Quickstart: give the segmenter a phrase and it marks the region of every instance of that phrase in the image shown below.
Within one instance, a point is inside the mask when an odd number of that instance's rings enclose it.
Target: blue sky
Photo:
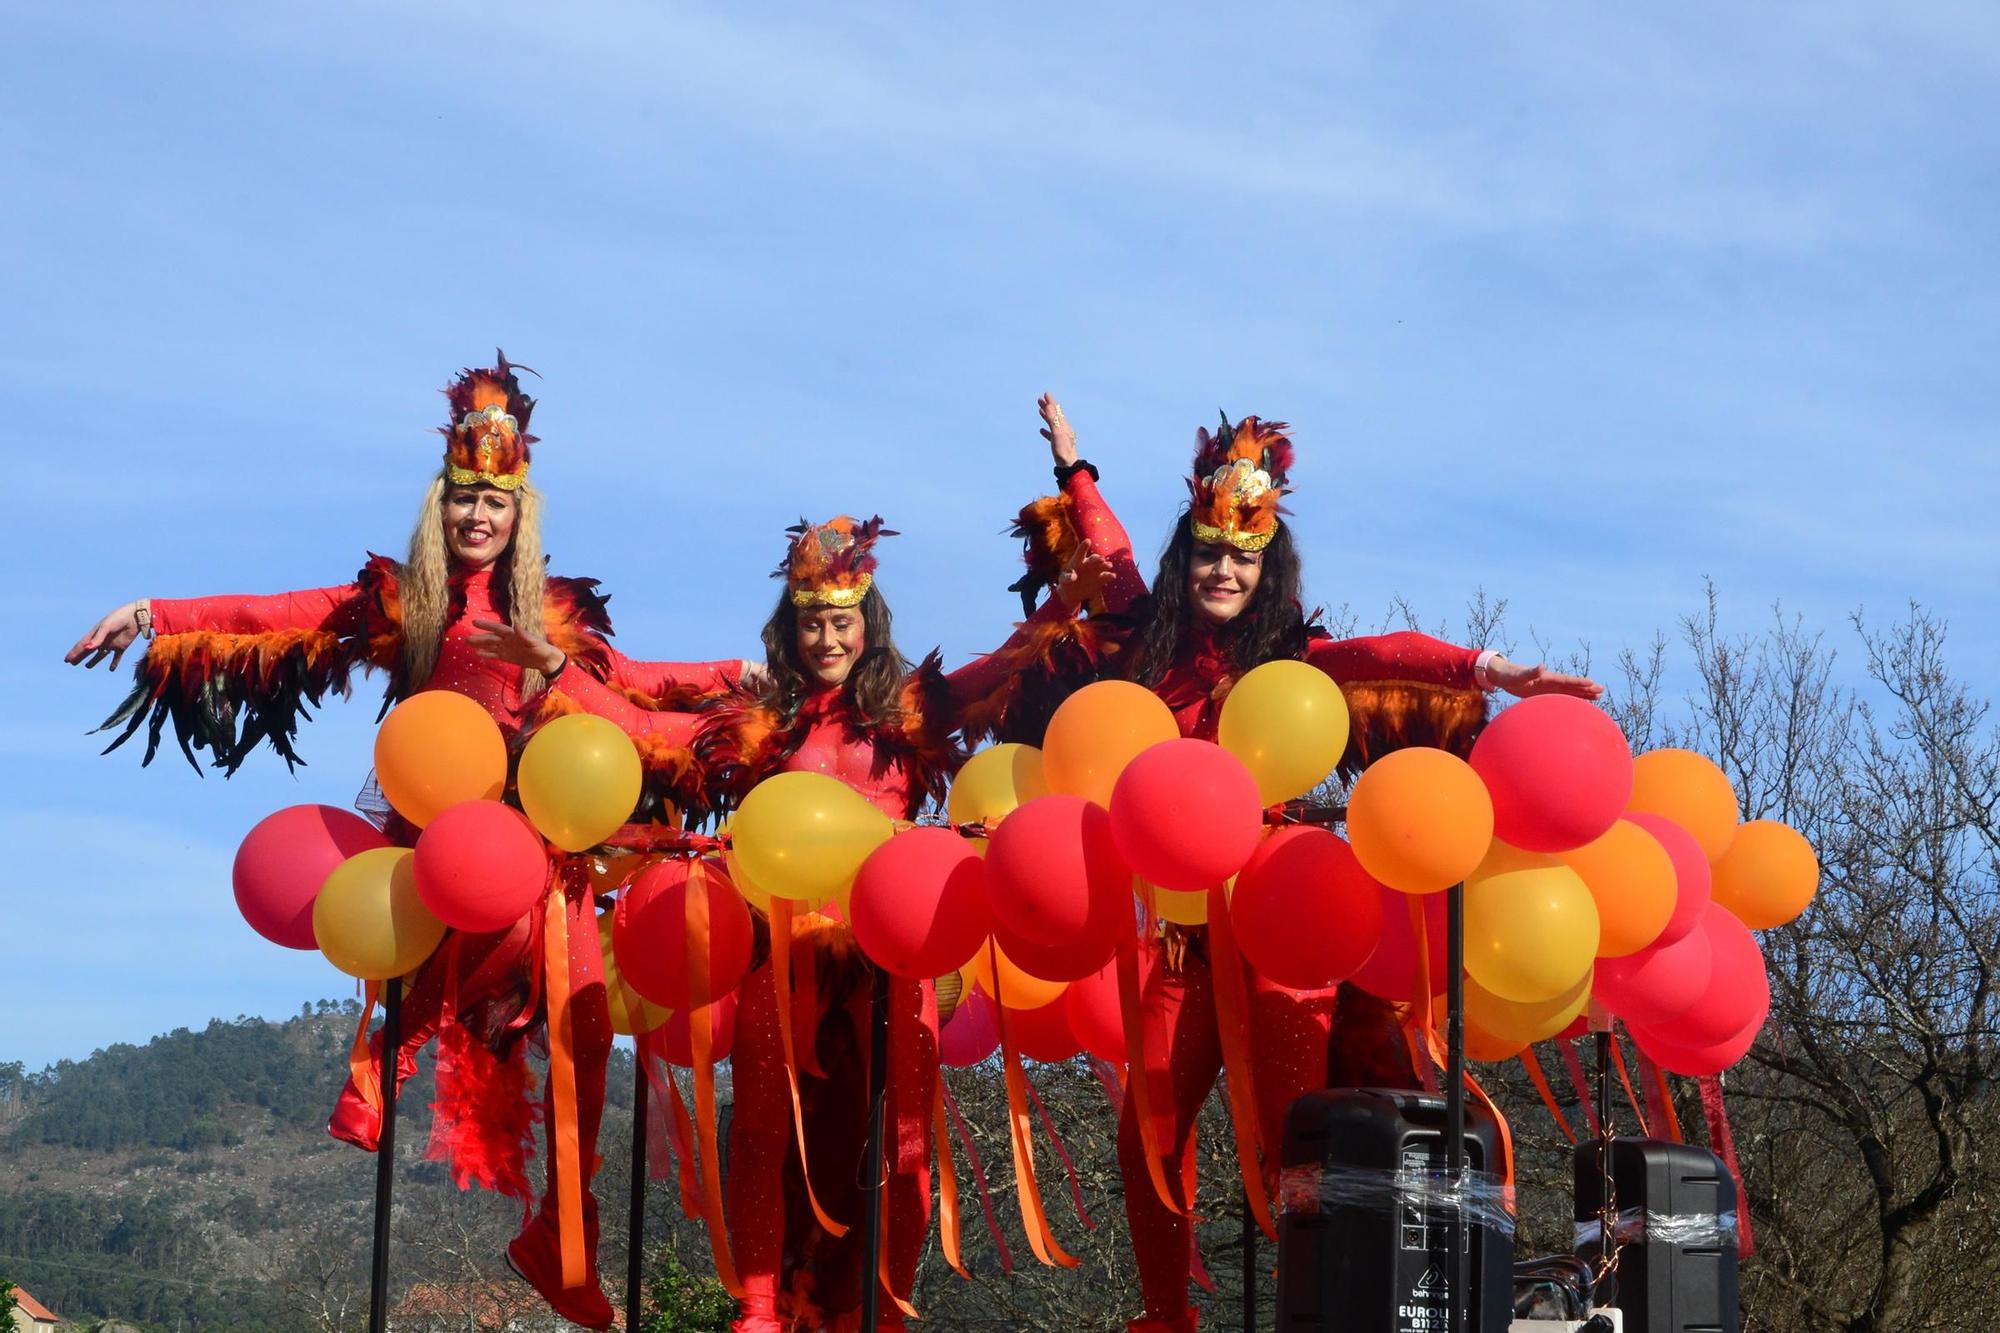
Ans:
[[[0,926],[26,976],[0,1054],[36,1065],[222,1014],[279,1013],[350,988],[317,957],[268,947],[235,917],[226,870],[241,833],[282,804],[348,801],[366,774],[374,692],[313,724],[296,778],[264,754],[232,782],[97,749],[85,735],[124,686],[57,660],[99,613],[133,596],[274,590],[344,581],[369,549],[398,552],[437,450],[438,386],[497,344],[541,371],[537,476],[550,498],[554,568],[604,579],[627,651],[665,657],[742,656],[769,605],[782,528],[802,513],[882,512],[898,530],[882,570],[905,646],[962,657],[1002,638],[1014,608],[1006,516],[1049,480],[1032,400],[1057,391],[1148,559],[1166,532],[1194,431],[1221,407],[1291,420],[1310,596],[1378,622],[1396,594],[1444,620],[1479,586],[1508,599],[1516,644],[1590,645],[1599,664],[1694,609],[1713,575],[1732,625],[1756,630],[1776,599],[1822,625],[1920,599],[1952,622],[1955,665],[1994,692],[1994,544],[2000,14],[1983,5],[1345,7],[1081,6],[248,5],[106,7],[24,2],[0,19],[0,386],[1,512],[27,573],[8,587],[7,677],[18,693],[0,734],[0,824],[10,836]]]

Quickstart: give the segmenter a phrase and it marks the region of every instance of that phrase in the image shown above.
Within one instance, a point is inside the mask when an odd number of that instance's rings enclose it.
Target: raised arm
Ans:
[[[1038,402],[1044,425],[1040,433],[1049,442],[1051,454],[1076,535],[1086,549],[1110,561],[1110,572],[1100,593],[1102,609],[1118,614],[1147,592],[1147,580],[1137,561],[1129,535],[1098,489],[1098,470],[1079,456],[1075,433],[1058,402],[1045,393]]]

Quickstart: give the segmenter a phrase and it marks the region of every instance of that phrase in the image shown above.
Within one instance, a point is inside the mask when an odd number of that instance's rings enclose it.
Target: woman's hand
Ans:
[[[1057,581],[1056,593],[1072,612],[1099,595],[1112,576],[1113,566],[1109,558],[1094,551],[1087,539],[1072,553]]]
[[[1038,407],[1045,426],[1039,433],[1049,442],[1053,459],[1057,467],[1066,467],[1076,462],[1078,457],[1075,433],[1069,424],[1059,403],[1049,394],[1045,393],[1038,399]]]
[[[1495,687],[1521,698],[1550,694],[1566,695],[1592,700],[1600,698],[1605,690],[1601,684],[1588,678],[1549,670],[1543,665],[1525,666],[1496,655],[1486,665],[1486,674]]]
[[[110,669],[117,670],[125,652],[141,635],[140,613],[143,608],[150,614],[149,604],[142,599],[121,606],[105,616],[64,655],[65,662],[73,665],[80,664],[87,669],[95,666],[107,656],[111,658]]]
[[[766,664],[761,661],[751,661],[746,659],[740,662],[739,687],[743,690],[754,693],[760,693],[771,685],[772,678]]]
[[[545,676],[553,677],[566,663],[566,656],[539,633],[520,629],[507,622],[481,619],[474,622],[475,627],[485,632],[469,636],[467,640],[483,657],[504,661],[520,667],[539,671]]]

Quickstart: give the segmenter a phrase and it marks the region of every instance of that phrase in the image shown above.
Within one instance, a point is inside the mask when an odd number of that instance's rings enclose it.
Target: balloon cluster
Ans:
[[[552,852],[583,852],[612,834],[631,814],[640,793],[641,765],[630,739],[614,724],[586,715],[561,716],[538,729],[521,754],[516,782],[521,809],[501,802],[508,780],[508,748],[497,726],[481,705],[458,693],[434,689],[413,695],[392,710],[377,733],[374,755],[377,780],[392,809],[417,833],[413,847],[397,846],[372,824],[349,812],[318,805],[289,806],[258,822],[240,845],[232,872],[238,906],[253,929],[283,947],[320,950],[338,970],[368,981],[404,976],[428,959],[448,928],[469,932],[505,931],[538,904],[551,883]]]

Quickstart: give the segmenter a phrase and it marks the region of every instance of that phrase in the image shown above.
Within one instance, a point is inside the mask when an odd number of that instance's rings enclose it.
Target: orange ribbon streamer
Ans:
[[[1651,1135],[1647,1117],[1641,1107],[1640,1099],[1635,1092],[1623,1056],[1621,1047],[1614,1031],[1612,1035],[1611,1048],[1615,1067],[1639,1126],[1642,1135]]]
[[[1060,1248],[1047,1221],[1035,1174],[1031,1126],[1027,1114],[1024,1081],[1008,1022],[1004,997],[995,993],[996,1017],[1001,1039],[1002,1066],[1008,1101],[1011,1145],[1016,1175],[1017,1196],[1027,1237],[1038,1260],[1047,1266],[1078,1267],[1079,1261]],[[996,993],[1003,988],[996,950],[989,937],[987,947]]]
[[[1242,1184],[1251,1213],[1270,1240],[1277,1240],[1277,1229],[1271,1215],[1258,1150],[1258,1123],[1247,1041],[1248,1003],[1243,966],[1235,944],[1225,888],[1219,884],[1210,887],[1208,919],[1216,1014],[1228,1087],[1228,1096]]]
[[[727,1234],[718,1153],[716,1104],[712,1050],[708,942],[710,930],[704,865],[699,859],[692,861],[683,904],[689,980],[689,1027],[695,1086],[695,1118],[698,1129],[705,1218],[719,1280],[731,1296],[741,1300],[745,1291],[734,1267]]]
[[[1531,1045],[1520,1052],[1520,1059],[1548,1110],[1569,1142],[1575,1144],[1577,1139],[1562,1112],[1547,1078]]]
[[[559,870],[554,876],[545,902],[544,959],[548,1013],[549,1083],[554,1123],[549,1127],[558,1187],[558,1230],[563,1288],[580,1287],[588,1278],[584,1248],[580,1142],[574,1062],[574,1035],[570,1011],[567,901]]]
[[[810,1206],[819,1225],[832,1237],[844,1236],[849,1227],[834,1220],[818,1201],[812,1186],[793,1033],[790,981],[793,906],[790,900],[773,895],[768,908],[771,945],[771,975],[774,988],[782,1058],[791,1099],[795,1134],[800,1156],[801,1172]]]
[[[1175,1213],[1186,1213],[1192,1206],[1192,1194],[1185,1205],[1176,1201],[1166,1180],[1157,1129],[1151,1113],[1149,1079],[1144,1053],[1144,1029],[1140,998],[1138,947],[1135,941],[1121,946],[1117,962],[1121,1015],[1126,1045],[1127,1069],[1125,1084],[1131,1098],[1138,1127],[1142,1152],[1151,1182],[1163,1206]]]
[[[933,1131],[939,1167],[940,1246],[949,1264],[964,1279],[971,1280],[962,1258],[962,1222],[943,1080],[941,1072],[933,1096]]]
[[[378,1113],[384,1110],[380,1069],[369,1048],[369,1032],[372,1015],[380,994],[380,982],[369,980],[364,985],[364,1005],[349,1054],[350,1076],[363,1100]],[[384,1058],[394,1058],[394,1054],[386,1051],[386,1030]]]

